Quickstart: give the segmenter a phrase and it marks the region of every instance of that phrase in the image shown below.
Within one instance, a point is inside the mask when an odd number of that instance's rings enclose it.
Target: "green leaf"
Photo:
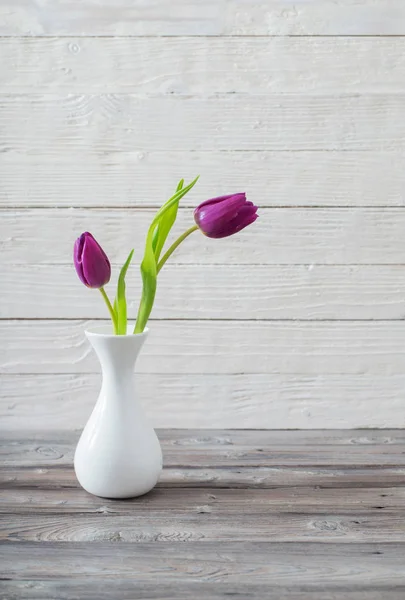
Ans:
[[[187,186],[177,191],[159,210],[155,216],[149,229],[148,234],[152,236],[154,231],[155,225],[159,223],[161,216],[172,206],[188,193],[196,183],[200,177],[198,176]]]
[[[153,247],[156,259],[156,263],[158,263],[163,248],[167,238],[175,221],[177,217],[179,203],[178,199],[167,211],[162,217],[159,222],[157,229],[155,230],[153,242]],[[183,178],[179,183],[176,189],[176,193],[182,190],[184,182]]]
[[[153,251],[155,252],[158,241],[159,233],[159,223],[158,225],[155,229],[153,235],[152,243]]]
[[[139,333],[143,332],[152,310],[157,286],[157,262],[165,241],[177,215],[178,204],[181,199],[197,182],[199,177],[197,177],[187,186],[183,189],[183,179],[179,184],[175,193],[159,210],[155,216],[149,228],[146,239],[144,256],[141,266],[141,273],[143,284],[142,294],[134,333]]]
[[[144,257],[140,267],[143,284],[142,294],[135,328],[134,333],[142,333],[149,318],[153,305],[156,292],[157,282],[157,269],[155,256],[153,251],[152,244],[147,243],[145,249]]]
[[[125,280],[126,274],[134,253],[132,249],[127,259],[120,272],[118,280],[116,297],[114,303],[114,309],[117,314],[117,331],[118,335],[125,335],[127,332],[127,306],[125,290],[126,288]]]

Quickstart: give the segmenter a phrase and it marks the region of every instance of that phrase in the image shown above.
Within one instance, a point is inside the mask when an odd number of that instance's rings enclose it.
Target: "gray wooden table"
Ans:
[[[165,466],[159,487],[144,497],[125,501],[111,501],[91,496],[78,487],[72,467],[73,450],[79,434],[62,432],[20,435],[2,434],[0,593],[1,599],[84,599],[157,599],[186,600],[236,598],[307,600],[399,600],[405,598],[405,431],[244,431],[160,430]]]

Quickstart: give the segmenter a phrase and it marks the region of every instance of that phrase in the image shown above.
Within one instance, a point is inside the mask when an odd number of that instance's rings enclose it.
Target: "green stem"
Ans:
[[[105,302],[110,313],[111,319],[113,324],[114,334],[116,335],[118,334],[117,319],[115,312],[107,295],[103,286],[99,290]]]
[[[157,273],[159,273],[161,269],[164,265],[168,259],[176,249],[190,234],[198,229],[198,225],[194,225],[184,232],[170,247],[159,262],[157,266]]]

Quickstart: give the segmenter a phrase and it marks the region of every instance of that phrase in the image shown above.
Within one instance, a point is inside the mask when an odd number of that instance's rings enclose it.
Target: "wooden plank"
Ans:
[[[265,489],[239,489],[236,494],[234,489],[198,488],[172,488],[160,487],[150,494],[131,500],[108,500],[92,496],[78,487],[64,488],[62,497],[60,489],[53,490],[40,488],[28,490],[21,487],[3,492],[0,501],[0,513],[9,517],[3,517],[0,529],[0,540],[12,540],[10,529],[20,525],[24,531],[24,519],[31,530],[36,516],[41,523],[52,515],[54,524],[57,517],[61,517],[61,524],[66,517],[86,516],[88,527],[92,518],[94,528],[114,517],[120,517],[130,525],[130,520],[147,533],[148,527],[154,524],[159,528],[178,522],[183,528],[188,525],[196,530],[205,523],[210,526],[217,525],[222,521],[223,527],[229,528],[233,520],[233,527],[238,530],[244,519],[253,526],[255,517],[257,532],[261,523],[265,537],[269,535],[268,525],[273,522],[275,535],[278,527],[284,526],[282,520],[299,523],[293,516],[305,515],[306,519],[307,535],[320,535],[321,518],[346,518],[348,530],[355,536],[357,530],[362,538],[358,525],[366,524],[365,530],[371,526],[370,519],[376,517],[375,530],[378,522],[384,527],[384,517],[391,518],[390,527],[404,512],[405,488],[346,488],[340,495],[335,488],[324,489],[300,487]],[[342,537],[335,542],[357,541],[353,538],[345,539],[343,528],[336,527],[331,535]],[[232,538],[247,541],[246,533],[225,534]],[[390,541],[403,541],[405,529],[397,523],[397,532],[401,539]],[[127,539],[123,536],[119,541],[143,541],[132,537],[129,530]],[[220,540],[224,532],[218,531],[216,539]],[[68,541],[92,541],[84,538],[76,540],[72,538]],[[311,514],[318,525],[310,524]],[[358,516],[362,523],[351,523]],[[253,533],[250,539],[260,540]],[[56,538],[43,541],[60,541]]]
[[[240,596],[254,600],[307,600],[402,600],[405,593],[405,587],[396,585],[394,590],[390,587],[371,588],[367,585],[357,585],[355,590],[349,589],[345,586],[329,587],[320,591],[306,584],[295,589],[291,587],[271,587],[267,584],[257,583],[252,581],[247,584],[236,583],[234,584],[213,582],[203,583],[193,581],[191,589],[188,583],[141,584],[135,580],[127,579],[111,580],[98,575],[92,579],[75,578],[74,580],[63,578],[20,580],[0,581],[0,589],[6,598],[13,600],[74,600],[109,600],[113,597],[122,600],[144,600],[148,599],[161,600],[189,600],[191,593],[193,600],[228,600],[230,595]]]
[[[375,375],[403,374],[405,369],[405,323],[385,321],[365,322],[318,322],[212,321],[209,328],[204,321],[172,321],[151,321],[151,333],[136,366],[139,373],[216,374],[234,373],[301,374],[311,375],[371,373]],[[104,332],[109,326],[108,322],[38,320],[10,321],[0,321],[0,335],[2,342],[0,349],[0,372],[5,373],[91,373],[99,371],[98,363],[84,335],[84,330],[95,325],[104,324]]]
[[[208,542],[182,544],[170,542],[162,544],[140,543],[136,545],[123,542],[114,544],[113,548],[108,544],[54,542],[45,544],[12,542],[0,546],[3,576],[7,578],[45,579],[66,576],[66,573],[74,573],[76,577],[93,578],[95,573],[101,573],[106,578],[132,578],[141,583],[161,581],[191,583],[195,581],[204,581],[247,584],[251,582],[295,586],[319,581],[319,586],[340,585],[356,586],[366,582],[371,586],[405,585],[405,572],[403,562],[404,545],[392,543],[378,544],[348,544],[306,543],[288,544],[223,542],[219,548],[216,542]]]
[[[23,4],[15,5],[12,0],[7,0],[0,6],[0,35],[55,36],[86,36],[111,35],[115,36],[192,35],[218,35],[222,32],[221,19],[223,0],[209,0],[200,6],[191,0],[176,0],[175,11],[171,0],[157,0],[150,5],[140,0],[121,0],[118,6],[114,0],[91,0],[83,2],[79,1],[63,0],[39,5],[37,0],[25,0]]]
[[[195,95],[237,93],[251,94],[290,93],[308,94],[315,93],[337,94],[350,93],[396,93],[405,91],[405,39],[401,37],[353,38],[337,37],[315,38],[305,37],[255,38],[223,37],[149,38],[88,38],[68,40],[61,38],[0,38],[0,53],[2,60],[0,87],[10,93],[46,93],[53,91],[75,93],[132,93],[152,95],[168,94]]]
[[[179,374],[137,375],[139,398],[154,427],[215,428],[219,427],[304,429],[321,428],[395,427],[404,425],[403,396],[405,388],[405,375],[343,374],[317,376],[264,374]],[[84,426],[96,401],[101,383],[99,374],[17,374],[0,377],[0,431],[78,430]]]
[[[358,466],[352,467],[283,466],[271,467],[248,467],[244,466],[232,467],[165,467],[156,488],[171,488],[232,489],[236,490],[247,489],[267,489],[316,486],[317,489],[381,488],[404,487],[405,467]],[[3,467],[1,474],[1,487],[3,495],[11,490],[23,489],[27,492],[37,488],[44,490],[65,490],[69,488],[77,490],[79,486],[72,467],[52,465],[38,466],[33,467]]]
[[[341,544],[357,543],[381,543],[389,539],[391,543],[405,542],[405,527],[403,515],[381,514],[364,516],[356,511],[350,514],[322,514],[318,516],[295,514],[271,514],[271,518],[261,515],[248,515],[242,514],[217,517],[207,512],[207,506],[191,508],[192,515],[175,515],[170,511],[158,513],[140,515],[136,512],[129,516],[79,516],[65,515],[51,516],[27,515],[7,516],[0,520],[0,540],[6,542],[39,542],[43,543],[62,542],[93,542],[97,543],[120,542],[138,543],[143,542],[154,542],[158,543],[199,541],[204,542],[225,542],[232,541],[245,542],[253,539],[258,542],[325,542]]]
[[[141,598],[177,598],[213,596],[205,586],[209,582],[223,598],[242,593],[251,597],[269,597],[268,590],[276,592],[274,599],[364,600],[368,598],[387,598],[405,589],[403,512],[404,508],[404,430],[370,431],[295,431],[163,430],[159,432],[168,464],[157,488],[148,495],[129,501],[111,501],[86,494],[78,485],[71,464],[71,455],[78,433],[58,431],[2,435],[3,448],[0,532],[1,588],[11,598],[103,598],[96,589],[100,582],[110,597],[131,598],[129,584]],[[345,594],[348,589],[357,591],[357,597]],[[319,462],[322,456],[327,462],[322,468]],[[396,466],[386,464],[389,456]],[[278,457],[282,464],[273,464]]]
[[[318,152],[314,151],[268,152],[211,151],[207,152],[127,152],[98,154],[92,153],[66,153],[61,149],[57,155],[21,154],[7,152],[0,154],[0,206],[20,207],[25,206],[108,207],[160,206],[171,194],[176,181],[181,175],[190,182],[198,172],[201,178],[191,194],[183,198],[181,204],[192,207],[207,198],[241,189],[246,191],[260,207],[275,206],[404,206],[403,191],[405,187],[405,154],[401,152],[370,151],[366,152]]]
[[[288,445],[289,447],[302,446],[306,447],[310,445],[315,446],[362,446],[365,452],[369,451],[370,447],[384,445],[405,445],[405,431],[401,428],[394,428],[382,430],[373,429],[369,430],[354,430],[350,431],[343,429],[334,431],[329,429],[304,431],[269,430],[265,428],[257,429],[244,429],[217,428],[213,430],[200,428],[173,429],[163,428],[158,431],[159,439],[170,446],[177,448],[191,445],[200,447],[235,446],[240,446],[256,448],[263,445],[280,446]],[[48,439],[51,437],[47,432],[36,434]],[[72,433],[66,432],[66,439],[72,440]],[[11,433],[5,437],[15,440],[15,435]],[[61,432],[57,431],[57,437],[60,438]]]
[[[389,467],[396,466],[405,467],[405,457],[403,453],[403,444],[390,444],[385,442],[372,444],[362,444],[309,445],[304,443],[296,446],[288,445],[288,438],[294,437],[292,432],[286,436],[284,444],[272,444],[270,431],[265,431],[261,436],[252,431],[252,438],[257,443],[253,446],[244,444],[233,444],[232,439],[219,437],[210,433],[201,439],[198,434],[187,438],[185,443],[180,444],[175,441],[162,439],[162,449],[164,457],[164,467],[236,467],[240,466],[255,467],[284,466],[323,466],[358,467],[376,465]],[[75,446],[79,436],[78,432],[69,432],[54,432],[54,436],[48,435],[34,434],[30,436],[26,434],[11,435],[12,444],[5,433],[0,448],[3,465],[13,467],[21,465],[38,467],[57,466],[72,466]]]
[[[154,313],[156,319],[295,319],[311,320],[326,319],[335,320],[356,319],[360,320],[379,319],[391,320],[403,318],[405,291],[405,265],[376,266],[320,266],[310,270],[305,265],[279,266],[249,265],[249,278],[241,278],[241,267],[230,265],[225,268],[219,268],[215,265],[184,265],[180,268],[169,263],[161,273],[159,281],[159,294]],[[70,265],[5,265],[0,268],[3,289],[1,314],[3,318],[103,318],[108,316],[105,305],[94,298],[94,294],[78,285],[77,275]],[[130,313],[137,314],[137,302],[141,292],[141,277],[133,270],[127,280],[127,295]],[[114,265],[112,283],[119,272],[120,267]]]
[[[204,97],[184,96],[148,97],[130,94],[78,95],[77,94],[4,94],[0,96],[0,126],[1,130],[0,151],[56,154],[62,151],[67,152],[159,151],[198,150],[211,151],[235,149],[244,150],[403,150],[405,146],[405,98],[404,94],[342,95],[308,95],[297,98],[295,94],[264,95],[226,94]]]
[[[294,3],[289,0],[272,0],[265,2],[246,0],[230,0],[226,4],[227,8],[225,26],[225,33],[237,35],[388,35],[400,35],[404,34],[405,8],[401,0],[379,0],[375,2],[368,0],[306,0]]]
[[[10,0],[4,0],[0,7],[0,35],[7,36],[149,36],[244,35],[404,35],[405,11],[402,0],[381,0],[374,2],[367,0],[313,0],[293,4],[288,0],[269,0],[265,2],[246,0],[220,0],[206,2],[202,5],[191,0],[176,0],[175,4],[167,0],[157,0],[151,5],[140,0],[121,0],[119,6],[112,0],[87,0],[80,2],[61,0],[39,5],[36,0],[27,0],[17,5]]]
[[[277,447],[288,445],[289,448],[316,446],[320,452],[326,446],[344,446],[360,448],[367,453],[376,446],[402,446],[405,442],[405,432],[402,428],[359,430],[348,430],[344,429],[336,430],[327,429],[319,430],[296,430],[292,431],[272,429],[232,429],[226,428],[206,429],[200,428],[162,428],[157,431],[161,442],[182,454],[182,448],[191,446],[206,450],[220,447],[237,446],[247,448],[254,448],[266,446]],[[2,434],[3,446],[9,445],[13,448],[26,440],[36,441],[46,445],[51,441],[68,445],[74,445],[78,440],[79,432],[53,429],[53,431],[48,431],[39,428],[33,433],[28,429],[17,433],[9,431]]]
[[[237,236],[220,240],[211,240],[197,232],[189,237],[170,259],[170,264],[222,264],[221,271],[225,272],[230,264],[270,264],[277,265],[306,264],[310,270],[316,270],[316,264],[382,264],[405,264],[405,246],[403,242],[403,233],[405,229],[405,213],[400,207],[381,210],[374,208],[358,208],[353,210],[346,208],[295,208],[260,209],[258,221]],[[0,246],[3,264],[71,264],[73,243],[80,233],[87,230],[91,231],[103,246],[113,264],[123,264],[131,247],[135,248],[135,265],[143,255],[145,234],[156,211],[151,209],[61,209],[0,210]],[[172,239],[193,223],[192,209],[180,209]],[[243,269],[243,278],[248,274]]]

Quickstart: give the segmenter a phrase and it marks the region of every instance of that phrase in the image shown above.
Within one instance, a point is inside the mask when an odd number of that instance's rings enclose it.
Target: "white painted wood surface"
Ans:
[[[242,267],[238,265],[182,264],[167,264],[160,276],[156,303],[153,312],[153,319],[206,319],[209,323],[210,319],[261,320],[295,319],[308,320],[397,320],[405,318],[405,265],[246,265]],[[3,288],[0,316],[11,318],[56,319],[61,316],[72,319],[108,317],[107,309],[97,292],[77,285],[77,276],[72,265],[37,264],[33,265],[5,265],[0,269]],[[135,319],[141,286],[138,268],[133,268],[127,275],[128,312]],[[114,293],[117,276],[105,288]],[[119,273],[119,265],[114,265],[115,274]]]
[[[290,0],[270,0],[264,1],[244,0],[206,0],[202,3],[191,0],[155,0],[149,3],[142,0],[120,0],[119,4],[114,0],[24,0],[17,3],[12,0],[3,0],[0,6],[0,35],[53,36],[77,35],[82,36],[168,36],[191,35],[203,36],[234,35],[400,35],[405,33],[405,8],[402,0],[301,0],[294,2]]]
[[[180,170],[187,180],[192,180],[197,172],[201,176],[196,189],[182,200],[182,206],[194,207],[199,201],[210,197],[220,190],[248,189],[250,195],[260,207],[273,206],[403,206],[405,202],[405,153],[396,151],[344,152],[291,151],[279,152],[255,151],[246,152],[234,151],[152,152],[72,153],[65,150],[53,155],[45,150],[44,155],[6,152],[0,156],[0,206],[19,207],[27,206],[34,207],[99,207],[107,202],[112,207],[156,206],[173,191],[174,176]]]
[[[0,96],[0,152],[35,153],[86,152],[95,150],[99,153],[129,151],[229,150],[364,150],[405,150],[405,94],[323,95],[271,94],[267,95],[225,94],[211,96],[209,88],[206,96],[142,96],[135,94],[22,94],[9,94]]]
[[[302,428],[320,428],[325,421],[332,427],[349,428],[364,427],[365,419],[369,427],[387,427],[395,420],[396,427],[404,427],[405,375],[372,375],[367,373],[358,375],[348,374],[309,375],[295,374],[153,374],[138,374],[138,390],[146,411],[157,427],[188,427],[190,422],[196,422],[201,427],[211,428],[213,423],[239,428],[275,428],[279,427]],[[2,376],[0,403],[0,431],[15,430],[60,430],[81,429],[89,416],[99,391],[99,374],[8,374]]]
[[[213,320],[208,327],[206,321],[163,320],[150,322],[151,334],[137,363],[138,373],[189,374],[262,373],[281,374],[358,374],[369,373],[385,375],[405,373],[405,323],[392,321],[320,321],[233,321]],[[83,329],[101,322],[78,320],[26,320],[0,321],[0,364],[2,373],[98,373],[97,361],[83,335]]]
[[[0,54],[3,58],[0,74],[0,85],[15,93],[48,93],[54,90],[83,94],[112,94],[131,93],[147,95],[173,94],[202,96],[231,93],[256,94],[299,93],[305,95],[314,93],[331,94],[357,93],[380,94],[405,91],[405,37],[348,37],[255,38],[217,37],[210,39],[198,37],[164,38],[0,38]]]
[[[139,263],[147,226],[156,207],[168,197],[179,178],[202,174],[199,186],[182,203],[178,231],[192,222],[192,207],[208,197],[243,189],[260,207],[260,219],[252,228],[229,240],[211,241],[196,233],[179,250],[162,276],[151,326],[152,333],[138,366],[142,398],[155,424],[160,427],[246,427],[293,428],[396,427],[405,425],[405,241],[405,3],[401,0],[220,0],[197,3],[190,0],[122,0],[118,6],[114,0],[4,0],[0,5],[0,429],[81,429],[90,411],[99,383],[98,369],[82,334],[89,319],[105,319],[104,308],[96,293],[85,289],[76,279],[71,263],[72,242],[82,230],[92,230],[117,266],[133,245]],[[135,313],[140,280],[135,266],[129,276],[131,310]]]
[[[389,208],[379,209],[375,208],[285,208],[261,209],[259,218],[253,228],[241,232],[238,236],[213,241],[196,232],[178,249],[171,259],[171,264],[220,264],[222,270],[226,270],[225,264],[241,265],[260,264],[344,264],[348,265],[365,264],[405,264],[405,211],[401,208]],[[60,209],[0,210],[0,247],[2,260],[6,264],[71,264],[72,242],[80,231],[91,230],[103,246],[113,262],[123,263],[131,247],[135,247],[135,257],[139,259],[143,254],[146,231],[156,209]],[[182,208],[179,212],[174,234],[178,235],[193,223],[192,209]],[[241,270],[246,275],[249,271],[245,265]]]

